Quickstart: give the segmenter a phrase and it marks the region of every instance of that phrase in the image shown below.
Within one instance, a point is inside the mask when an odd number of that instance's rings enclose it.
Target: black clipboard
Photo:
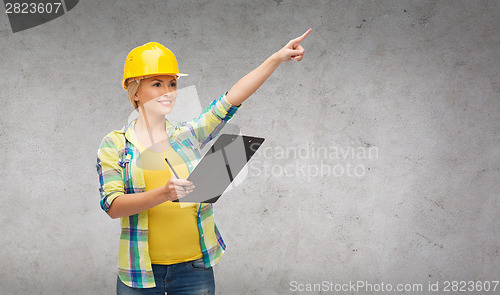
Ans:
[[[233,134],[221,134],[209,150],[198,163],[187,179],[195,185],[193,191],[180,199],[177,199],[171,202],[215,203],[255,153],[265,140],[264,138]]]

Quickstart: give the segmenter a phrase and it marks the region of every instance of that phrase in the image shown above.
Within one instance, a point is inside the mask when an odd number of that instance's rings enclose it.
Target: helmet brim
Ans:
[[[182,76],[188,76],[188,74],[184,73],[179,73],[175,74],[169,73],[156,73],[158,74],[148,75],[143,77],[142,79],[147,78],[154,76],[167,75],[174,75],[176,78],[176,80],[180,78]],[[124,79],[123,78],[121,85],[122,83],[122,87],[126,90],[128,89],[128,85],[127,81],[130,79],[138,78],[136,77],[129,77]],[[141,80],[140,78],[139,80]]]

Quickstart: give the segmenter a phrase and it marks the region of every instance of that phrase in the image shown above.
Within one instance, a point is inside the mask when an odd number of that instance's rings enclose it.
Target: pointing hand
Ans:
[[[303,60],[302,59],[305,51],[304,49],[300,44],[309,34],[312,30],[311,28],[307,31],[301,36],[291,40],[281,49],[276,53],[278,55],[281,62],[286,62],[293,59],[297,61]]]

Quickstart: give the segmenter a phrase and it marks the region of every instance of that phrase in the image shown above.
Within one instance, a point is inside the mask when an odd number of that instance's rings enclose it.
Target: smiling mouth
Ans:
[[[161,101],[157,101],[160,103],[166,105],[171,105],[172,101],[170,100],[163,100]]]

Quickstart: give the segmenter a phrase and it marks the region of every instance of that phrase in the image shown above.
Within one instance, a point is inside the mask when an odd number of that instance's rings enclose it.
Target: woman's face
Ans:
[[[148,114],[160,114],[165,115],[171,112],[176,100],[177,94],[177,81],[174,75],[159,75],[146,78],[141,80],[139,89],[134,98],[137,103],[139,108],[143,107]]]

